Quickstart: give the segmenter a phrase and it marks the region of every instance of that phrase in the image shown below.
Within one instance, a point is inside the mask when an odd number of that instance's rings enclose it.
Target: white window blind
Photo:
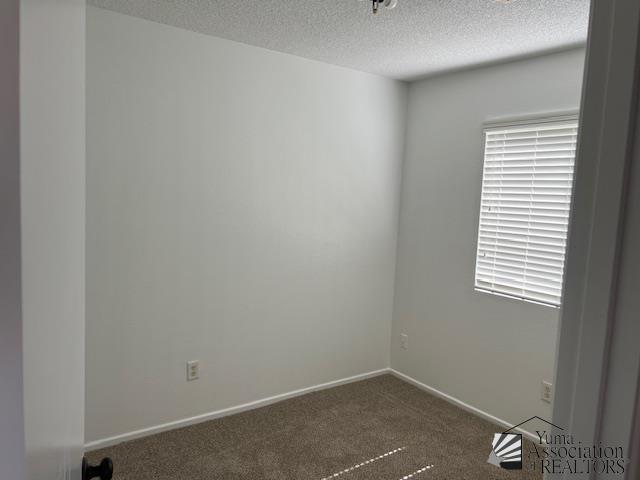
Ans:
[[[557,306],[561,304],[567,234],[572,191],[578,124],[576,117],[509,126],[486,128],[485,133],[485,150],[475,278],[476,289],[492,292]]]

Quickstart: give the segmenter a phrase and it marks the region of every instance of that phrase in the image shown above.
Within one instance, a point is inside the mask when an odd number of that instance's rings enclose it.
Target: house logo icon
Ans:
[[[488,462],[489,463],[498,467],[509,470],[522,470],[522,459],[523,435],[516,433],[509,433],[513,430],[535,419],[539,420],[547,424],[560,430],[564,429],[538,416],[534,416],[500,433],[495,433],[492,442],[492,447]]]
[[[511,470],[522,470],[522,435],[511,433],[495,433],[493,439],[491,453],[488,460],[489,463],[501,468]]]

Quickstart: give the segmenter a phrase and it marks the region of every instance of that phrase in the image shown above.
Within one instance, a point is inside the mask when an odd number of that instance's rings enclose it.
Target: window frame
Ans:
[[[496,129],[561,122],[576,121],[579,135],[580,117],[578,109],[557,112],[532,114],[522,116],[502,118],[485,121],[482,126],[480,157],[481,167],[481,178],[479,184],[479,194],[477,198],[476,247],[474,251],[473,280],[473,288],[475,292],[494,296],[557,309],[561,309],[564,298],[564,280],[567,264],[568,238],[565,247],[565,256],[563,266],[563,283],[559,303],[557,304],[510,293],[504,293],[477,286],[477,270],[479,254],[482,205],[482,193],[485,181],[484,174],[487,131]],[[575,194],[576,172],[578,150],[577,145],[574,160],[574,169],[572,180],[571,197],[569,215],[569,224],[567,228],[567,238],[569,232],[573,203],[573,198]]]

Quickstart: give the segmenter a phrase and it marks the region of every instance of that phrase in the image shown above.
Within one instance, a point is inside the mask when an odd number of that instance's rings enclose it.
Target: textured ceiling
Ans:
[[[408,80],[441,72],[580,45],[586,41],[589,7],[589,0],[402,0],[394,10],[383,10],[377,15],[372,15],[369,3],[355,0],[89,0],[90,4],[123,13],[211,35],[394,78]]]

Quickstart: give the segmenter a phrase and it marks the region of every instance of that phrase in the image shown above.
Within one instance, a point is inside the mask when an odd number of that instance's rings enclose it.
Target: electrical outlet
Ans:
[[[403,349],[407,350],[409,346],[408,343],[408,335],[404,334],[400,334],[401,345],[402,349]]]
[[[541,400],[546,401],[544,402],[550,403],[552,402],[553,390],[553,386],[550,382],[544,381],[542,381],[541,396]]]
[[[191,381],[195,380],[199,378],[199,361],[195,360],[187,362],[187,381]]]

